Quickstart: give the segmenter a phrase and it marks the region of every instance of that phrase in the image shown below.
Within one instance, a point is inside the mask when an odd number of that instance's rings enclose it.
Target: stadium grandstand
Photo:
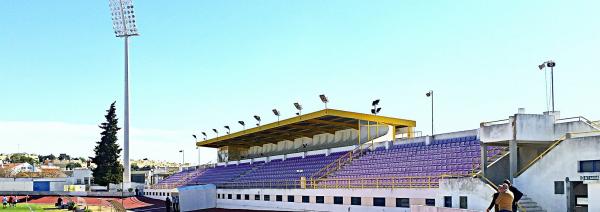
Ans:
[[[526,195],[518,202],[519,211],[600,211],[600,185],[598,175],[600,171],[600,124],[582,117],[561,118],[558,111],[527,115],[523,109],[505,119],[491,122],[483,121],[477,129],[423,136],[414,130],[417,123],[413,120],[329,109],[325,109],[203,141],[197,142],[197,146],[218,148],[218,163],[181,171],[144,190],[143,195],[156,199],[164,199],[169,196],[179,196],[182,210],[194,210],[208,208],[291,211],[311,210],[318,211],[465,211],[486,211],[498,184],[508,179]]]

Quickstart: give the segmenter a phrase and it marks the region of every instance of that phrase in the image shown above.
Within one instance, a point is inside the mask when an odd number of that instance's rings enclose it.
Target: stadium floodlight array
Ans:
[[[245,129],[245,122],[243,121],[238,121],[239,124],[242,125],[243,129]]]
[[[319,96],[319,97],[324,104],[325,105],[325,109],[327,109],[327,104],[329,101],[327,97],[323,94],[322,94],[320,95]]]
[[[226,129],[227,129],[227,134],[230,134],[230,127],[227,125],[223,127]]]
[[[556,63],[552,60],[548,60],[539,65],[538,66],[539,69],[542,70],[546,68],[546,67],[550,67],[551,71],[551,90],[552,108],[552,112],[556,111],[555,110],[554,103],[554,87],[553,68],[555,67]]]
[[[297,102],[295,103],[294,104],[295,108],[299,111],[295,114],[299,116],[300,114],[301,116],[301,112],[303,108],[302,105],[301,105]]]
[[[260,116],[256,115],[252,116],[257,120],[257,122],[256,126],[260,126],[261,119]]]
[[[375,115],[379,113],[380,112],[382,108],[380,107],[378,107],[380,100],[378,99],[374,100],[372,103],[373,109],[371,109],[371,113]]]
[[[275,116],[277,116],[277,119],[279,120],[277,120],[279,123],[280,113],[277,109],[273,109],[272,111]]]
[[[135,36],[139,35],[138,32],[135,19],[134,8],[132,0],[109,0],[109,4],[111,11],[114,32],[117,37],[122,37]]]
[[[433,137],[434,131],[434,118],[433,113],[434,115],[433,110],[434,112],[433,107],[434,109],[433,102],[433,90],[429,90],[426,94],[426,97],[431,97],[431,134]]]
[[[125,45],[124,46],[125,52],[124,57],[125,61],[125,65],[124,108],[124,145],[123,158],[124,164],[123,181],[122,185],[129,184],[131,181],[131,173],[130,175],[131,168],[129,156],[129,87],[128,64],[128,37],[133,36],[137,36],[139,35],[135,19],[134,9],[132,0],[109,0],[109,5],[111,12],[114,33],[116,37],[123,37]]]

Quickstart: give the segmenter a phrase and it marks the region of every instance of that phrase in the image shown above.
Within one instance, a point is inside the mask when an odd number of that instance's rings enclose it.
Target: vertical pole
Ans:
[[[552,112],[555,112],[555,107],[554,94],[554,90],[553,75],[553,67],[551,67],[551,84],[552,100]]]
[[[124,170],[123,183],[130,183],[131,181],[130,169],[131,169],[130,163],[129,150],[129,84],[128,61],[128,36],[124,36],[124,56],[125,62],[124,69],[125,67],[124,98],[124,127],[124,151],[123,155],[124,165]]]
[[[432,90],[431,92],[431,134],[433,137],[434,133],[434,95]]]
[[[358,134],[357,132],[358,136],[357,136],[358,138],[358,148],[360,148],[361,138],[361,129],[360,120],[357,121],[358,125]]]

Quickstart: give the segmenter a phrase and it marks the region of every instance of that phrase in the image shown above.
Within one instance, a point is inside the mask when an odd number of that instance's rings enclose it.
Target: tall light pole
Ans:
[[[555,66],[556,65],[554,61],[550,60],[538,65],[538,68],[541,70],[545,68],[546,67],[550,67],[551,77],[551,90],[552,108],[552,112],[556,111],[555,110],[554,92],[553,73],[553,69]]]
[[[327,97],[323,94],[319,95],[319,96],[321,100],[324,104],[325,105],[325,109],[327,109],[327,104],[329,101]]]
[[[182,153],[182,165],[181,163],[182,169],[185,163],[185,154],[183,149],[178,151],[181,153]]]
[[[123,183],[131,184],[131,167],[129,159],[129,86],[128,57],[128,38],[131,36],[138,36],[138,33],[134,13],[132,0],[109,0],[109,4],[111,11],[114,32],[117,38],[124,38],[124,115],[124,149],[123,158],[124,162]]]
[[[431,134],[433,137],[434,133],[434,101],[433,92],[431,89],[430,91],[426,93],[426,97],[431,97]]]
[[[295,114],[298,116],[302,115],[301,114],[301,112],[303,108],[301,104],[297,102],[295,103],[294,104],[295,108],[299,111]]]

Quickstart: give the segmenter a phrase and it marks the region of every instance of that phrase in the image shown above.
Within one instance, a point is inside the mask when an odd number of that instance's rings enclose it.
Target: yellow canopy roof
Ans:
[[[216,147],[231,146],[248,147],[262,145],[268,143],[275,143],[284,140],[291,140],[302,137],[312,137],[319,134],[328,133],[334,134],[337,131],[349,129],[358,129],[360,121],[383,124],[392,126],[396,128],[411,127],[416,127],[416,122],[412,120],[403,119],[367,114],[331,109],[326,109],[302,115],[260,126],[203,141],[197,142],[196,146],[209,147]]]

